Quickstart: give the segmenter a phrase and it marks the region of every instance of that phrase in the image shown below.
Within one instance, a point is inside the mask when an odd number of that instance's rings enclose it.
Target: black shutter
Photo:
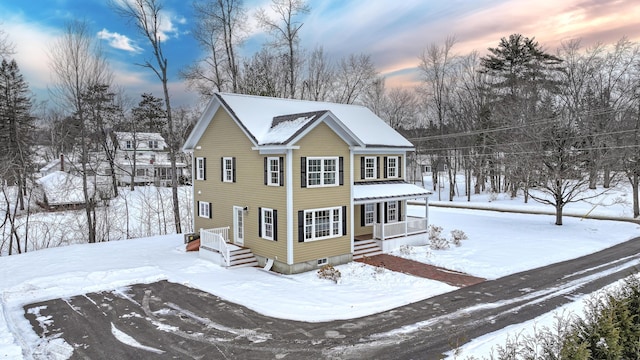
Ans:
[[[360,220],[361,218],[361,226],[365,226],[365,213],[366,205],[362,204],[364,205],[361,205],[361,215]]]
[[[401,157],[398,157],[397,160],[397,177],[399,178],[403,178],[403,175],[401,169],[402,169],[401,164],[402,164]]]
[[[234,156],[232,159],[232,182],[236,183],[236,159]]]
[[[342,210],[342,234],[343,236],[347,234],[347,210],[346,212],[347,207],[343,205]]]
[[[225,176],[224,167],[224,159],[222,156],[221,161],[221,181],[225,182],[224,181]]]
[[[212,217],[212,203],[210,202],[208,203],[209,207],[209,219],[213,218]]]
[[[206,158],[202,158],[203,172],[203,180],[206,180]]]
[[[380,177],[380,156],[376,157],[376,178],[379,179]]]
[[[344,161],[343,157],[339,157],[339,184],[341,187],[344,183]]]
[[[307,187],[307,183],[306,164],[306,157],[301,157],[301,186],[302,188],[306,188]]]
[[[282,186],[284,185],[284,159],[283,157],[279,157],[279,185]]]
[[[388,211],[387,202],[384,202],[383,205],[384,218],[384,222],[385,224],[388,223]]]
[[[261,207],[258,207],[258,233],[259,237],[262,237],[262,214]]]
[[[398,201],[397,203],[398,213],[398,221],[402,221],[402,201]]]
[[[365,177],[365,158],[363,157],[361,157],[361,170],[360,179],[364,179]]]
[[[383,159],[384,165],[383,163],[384,169],[384,178],[387,178],[388,176],[388,168],[387,159],[386,155]]]
[[[269,169],[268,159],[266,156],[264,159],[264,185],[267,185],[268,183],[268,167]]]
[[[273,240],[276,241],[277,241],[278,234],[277,219],[277,210],[274,209],[272,213],[273,215]]]
[[[304,242],[304,211],[300,210],[299,212],[298,210],[298,242]]]

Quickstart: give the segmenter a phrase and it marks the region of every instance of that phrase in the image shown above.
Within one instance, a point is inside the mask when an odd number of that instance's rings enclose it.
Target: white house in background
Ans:
[[[124,185],[130,185],[132,180],[132,173],[134,184],[141,185],[153,184],[159,186],[167,186],[171,184],[171,165],[168,152],[168,146],[164,138],[158,133],[154,133],[114,132],[113,136],[117,148],[115,161],[116,167],[115,171],[119,184]],[[176,162],[178,179],[183,178],[186,174],[184,170],[186,168],[186,164],[182,162]]]

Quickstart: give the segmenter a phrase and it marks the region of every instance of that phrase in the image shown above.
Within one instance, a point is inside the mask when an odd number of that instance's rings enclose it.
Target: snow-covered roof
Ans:
[[[46,195],[47,199],[49,205],[63,205],[84,203],[85,201],[83,189],[83,178],[61,171],[56,171],[37,180],[37,181],[42,187]],[[92,184],[88,188],[93,189]]]
[[[213,116],[220,106],[224,107],[238,123],[255,145],[286,145],[294,142],[309,129],[313,128],[317,123],[324,121],[328,123],[342,136],[354,144],[365,147],[388,147],[413,149],[413,145],[384,121],[367,108],[359,105],[340,104],[332,103],[223,93],[216,93],[212,99],[183,147],[184,150],[192,150],[206,129]]]
[[[147,141],[151,140],[164,141],[164,139],[160,133],[135,132],[135,137],[137,141]],[[134,140],[134,132],[114,132],[116,137],[119,141]]]
[[[360,183],[354,185],[354,204],[361,204],[373,201],[386,200],[401,200],[427,197],[433,193],[419,186],[401,181],[393,181],[395,182],[373,183]]]

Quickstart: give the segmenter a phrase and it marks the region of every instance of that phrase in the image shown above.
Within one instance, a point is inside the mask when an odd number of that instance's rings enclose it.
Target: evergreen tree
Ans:
[[[167,119],[166,112],[163,105],[163,100],[148,93],[143,93],[141,96],[142,98],[137,107],[132,109],[136,130],[143,132],[155,132],[162,133],[166,127],[167,123]]]
[[[19,70],[18,66],[15,60],[8,61],[3,59],[0,66],[0,166],[8,170],[3,180],[16,185],[24,192],[26,188],[26,179],[31,162],[32,151],[30,147],[34,120],[31,114],[32,103],[28,86]],[[24,202],[23,197],[19,196],[20,209],[24,209]]]

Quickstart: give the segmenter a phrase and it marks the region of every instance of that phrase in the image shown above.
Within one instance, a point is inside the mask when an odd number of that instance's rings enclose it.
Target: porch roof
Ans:
[[[425,198],[433,193],[419,186],[401,181],[396,181],[394,182],[359,183],[354,185],[354,204],[361,204],[386,200],[403,200],[419,198]]]

